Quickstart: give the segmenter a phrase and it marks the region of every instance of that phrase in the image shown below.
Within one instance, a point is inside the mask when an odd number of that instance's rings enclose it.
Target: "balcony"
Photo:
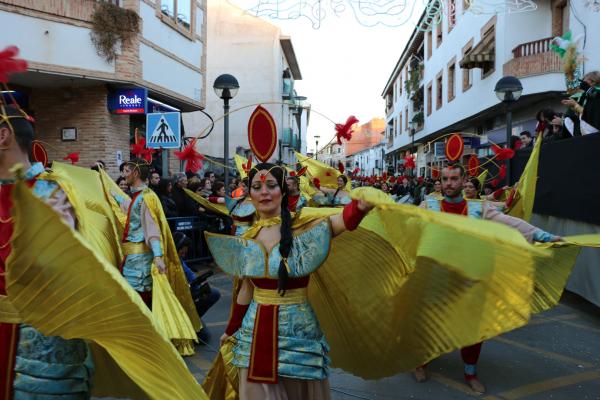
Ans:
[[[285,128],[284,130],[283,128],[282,141],[282,145],[285,146],[290,146],[292,145],[293,137],[292,129],[290,128]]]
[[[513,59],[504,64],[503,69],[504,76],[511,75],[520,78],[536,75],[551,73],[558,73],[562,72],[562,63],[559,56],[550,49],[550,45],[552,38],[546,38],[521,44],[513,49]]]

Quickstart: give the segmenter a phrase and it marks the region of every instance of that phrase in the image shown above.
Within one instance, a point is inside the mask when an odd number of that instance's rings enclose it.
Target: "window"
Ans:
[[[443,95],[442,72],[440,72],[436,78],[436,110],[441,108],[442,107],[443,99]]]
[[[448,102],[452,101],[455,97],[455,82],[456,66],[456,62],[454,58],[449,64],[448,69]]]
[[[462,72],[463,76],[462,77],[462,91],[465,92],[472,87],[473,82],[473,78],[472,69],[464,69],[463,67]],[[464,46],[462,52],[463,57],[472,49],[473,45],[473,39],[471,39],[468,44]]]
[[[429,59],[430,58],[432,54],[433,42],[432,36],[432,32],[433,31],[429,30],[427,32],[427,59]]]
[[[161,0],[161,13],[171,18],[176,25],[181,27],[187,30],[191,30],[192,10],[192,0]]]
[[[406,107],[405,110],[405,130],[408,131],[409,129],[409,122],[408,111],[408,107]]]
[[[399,134],[402,134],[402,114],[401,112],[398,118],[398,125],[399,129],[398,127]]]
[[[492,27],[486,30],[482,37],[481,41],[487,40],[491,37],[492,43],[490,51],[493,55],[495,52],[495,38],[493,37],[495,34],[495,27],[493,24]],[[482,80],[488,76],[495,71],[495,56],[494,61],[489,63],[485,63],[484,67],[481,69],[482,73]]]
[[[453,29],[456,24],[456,0],[448,0],[448,32],[449,32]]]
[[[427,86],[427,114],[428,116],[431,115],[432,111],[432,83],[430,82]]]
[[[439,47],[442,43],[443,37],[442,26],[442,22],[444,22],[440,20],[436,28],[436,35],[437,43],[436,47]]]

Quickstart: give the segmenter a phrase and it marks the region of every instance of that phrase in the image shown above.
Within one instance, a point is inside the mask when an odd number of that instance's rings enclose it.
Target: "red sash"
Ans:
[[[466,200],[464,198],[461,202],[455,203],[448,202],[445,200],[441,200],[441,211],[456,214],[463,215],[467,215],[468,204]]]
[[[275,384],[278,382],[278,317],[279,305],[258,304],[257,309],[253,333],[248,375],[248,382]],[[264,289],[277,290],[277,279],[251,279],[254,286]],[[299,278],[289,279],[287,289],[296,289],[306,287],[309,281],[309,276]]]
[[[288,199],[288,208],[290,212],[295,212],[296,210],[297,205],[300,198],[300,195],[295,195],[297,196],[289,196]]]

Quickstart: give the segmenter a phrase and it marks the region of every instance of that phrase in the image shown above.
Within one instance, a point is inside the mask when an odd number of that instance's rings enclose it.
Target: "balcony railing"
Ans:
[[[513,49],[513,54],[514,58],[518,58],[523,57],[544,53],[550,51],[550,44],[553,38],[549,37],[551,38],[546,38],[521,44]]]

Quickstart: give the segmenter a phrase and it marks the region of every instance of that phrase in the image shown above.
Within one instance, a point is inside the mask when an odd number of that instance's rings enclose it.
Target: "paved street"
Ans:
[[[377,381],[365,381],[335,369],[331,375],[332,398],[338,400],[365,399],[442,399],[457,400],[478,397],[488,400],[511,400],[515,399],[538,400],[544,399],[569,400],[600,399],[600,309],[571,294],[566,294],[558,307],[534,318],[528,326],[484,343],[479,366],[479,376],[489,389],[485,396],[478,396],[470,391],[462,382],[462,366],[458,352],[442,356],[429,365],[431,380],[418,385],[408,373]],[[218,338],[224,329],[231,299],[231,287],[228,277],[217,275],[210,279],[211,284],[220,290],[223,297],[207,314],[204,319],[205,324],[211,329],[212,337],[208,346],[199,346],[197,355],[186,360],[191,371],[199,380],[203,378],[209,367],[218,343]]]

